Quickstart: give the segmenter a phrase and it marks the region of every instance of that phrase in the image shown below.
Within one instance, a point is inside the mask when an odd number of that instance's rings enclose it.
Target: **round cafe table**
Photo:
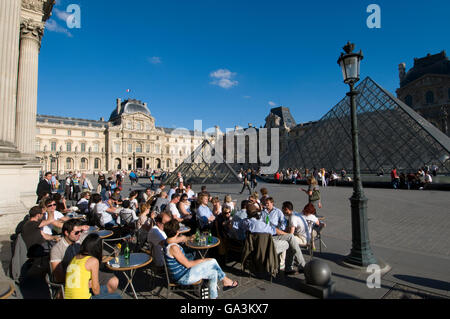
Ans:
[[[1,281],[0,284],[0,299],[6,299],[10,297],[14,292],[15,291],[15,287],[13,283],[9,281]]]
[[[197,250],[200,255],[202,259],[204,259],[209,249],[218,246],[220,243],[220,239],[216,237],[212,236],[212,239],[211,243],[201,244],[191,240],[186,241],[186,246],[193,249]]]
[[[117,264],[114,257],[108,262],[106,264],[107,268],[114,271],[122,271],[127,280],[127,284],[123,290],[121,296],[125,293],[128,287],[130,286],[133,292],[135,299],[138,299],[136,292],[133,285],[133,278],[137,269],[144,267],[152,262],[152,257],[145,253],[131,253],[130,257],[127,261],[122,254],[118,257],[119,261]],[[127,273],[128,270],[129,276]]]
[[[186,226],[182,224],[180,226],[179,233],[182,234],[189,232],[191,229],[191,228]]]
[[[114,234],[114,232],[110,230],[100,230],[96,231],[93,231],[93,233],[97,233],[101,239],[104,239],[110,237]]]

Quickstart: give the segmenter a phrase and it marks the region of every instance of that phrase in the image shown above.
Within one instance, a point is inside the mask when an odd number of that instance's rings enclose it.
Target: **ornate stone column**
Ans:
[[[15,134],[16,98],[17,86],[17,72],[19,52],[19,37],[20,15],[21,0],[9,0],[7,1],[0,1],[0,91],[0,150],[8,151],[6,149],[14,150]]]
[[[23,19],[20,25],[20,50],[19,69],[17,99],[16,122],[16,145],[19,151],[24,154],[31,155],[35,154],[35,138],[36,124],[37,102],[38,78],[38,60],[41,41],[44,31],[44,24],[41,22],[36,22],[32,19]]]

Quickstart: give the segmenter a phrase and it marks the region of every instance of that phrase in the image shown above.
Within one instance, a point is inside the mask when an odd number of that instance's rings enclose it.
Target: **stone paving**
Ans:
[[[346,268],[339,264],[339,260],[350,252],[351,242],[350,203],[348,199],[352,194],[351,187],[327,187],[321,189],[323,207],[318,214],[325,216],[327,226],[323,232],[323,239],[327,247],[323,249],[322,253],[316,252],[314,256],[327,262],[331,268],[336,286],[336,292],[331,298],[347,299],[360,298],[368,299],[391,298],[450,298],[450,238],[448,230],[450,226],[450,206],[449,193],[440,191],[404,190],[365,188],[365,193],[368,200],[369,233],[371,243],[375,256],[387,262],[393,269],[382,276],[381,287],[377,289],[369,289],[365,283],[369,274]],[[247,298],[254,299],[284,299],[315,298],[299,291],[297,283],[304,275],[288,276],[281,274],[270,283],[266,280],[250,278],[239,271],[240,263],[233,266],[230,262],[224,269],[232,278],[240,281],[241,287],[219,294],[220,298],[235,299]],[[284,200],[292,201],[295,209],[300,211],[307,201],[305,194],[297,189],[304,185],[283,185],[259,183],[257,190],[264,186],[275,199],[275,205],[279,208]],[[230,194],[239,203],[248,193],[239,194],[242,185],[234,184],[226,185],[205,185],[212,196],[218,196],[222,201],[225,194]],[[142,293],[141,297],[146,299],[159,298],[151,295],[149,291],[149,277],[143,271],[136,274],[136,290]],[[3,235],[0,241],[1,258],[4,270],[9,257],[9,238]],[[131,189],[145,189],[148,179],[141,179],[139,183]],[[125,182],[123,195],[127,195],[132,187]],[[172,294],[171,298],[184,298],[184,296]],[[124,286],[123,276],[119,275],[121,282],[120,288]],[[201,185],[194,185],[194,190],[199,191]],[[165,298],[165,289],[161,293],[161,298]],[[307,262],[310,256],[305,256]]]

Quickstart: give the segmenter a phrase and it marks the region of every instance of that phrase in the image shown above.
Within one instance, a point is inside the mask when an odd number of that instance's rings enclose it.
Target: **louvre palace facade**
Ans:
[[[117,99],[115,108],[106,122],[103,118],[99,120],[91,120],[41,115],[37,115],[36,124],[36,155],[39,159],[45,171],[63,174],[76,171],[89,173],[100,171],[106,172],[121,169],[129,170],[133,169],[173,171],[203,140],[201,132],[187,131],[181,132],[174,129],[155,126],[155,119],[151,114],[146,103],[133,99],[123,101]]]

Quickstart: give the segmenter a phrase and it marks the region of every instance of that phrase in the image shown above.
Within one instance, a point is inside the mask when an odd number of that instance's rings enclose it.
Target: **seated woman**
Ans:
[[[65,195],[63,195],[59,193],[55,193],[53,196],[53,198],[56,203],[56,210],[64,214],[71,212],[71,210],[67,208],[66,200],[64,196]]]
[[[208,286],[211,299],[215,299],[218,297],[217,286],[217,280],[223,281],[224,291],[238,286],[238,282],[234,281],[227,277],[220,267],[215,259],[208,258],[204,259],[199,259],[191,261],[186,256],[182,247],[178,244],[179,240],[177,240],[179,233],[179,222],[173,218],[172,220],[164,224],[164,231],[167,236],[165,252],[165,258],[170,276],[175,283],[183,285],[190,285],[202,279],[209,280]]]
[[[64,293],[66,299],[118,299],[122,298],[118,294],[110,293],[107,286],[100,286],[99,281],[99,268],[102,258],[102,240],[97,234],[93,233],[87,236],[82,243],[79,253],[73,258],[67,268]]]
[[[306,204],[302,212],[302,218],[303,216],[308,223],[309,220],[312,224],[312,228],[310,230],[309,228],[310,236],[311,234],[313,239],[312,241],[313,245],[313,249],[315,249],[314,244],[314,239],[317,235],[317,231],[319,231],[326,226],[325,225],[325,224],[320,222],[320,221],[316,216],[316,210],[313,204],[311,203],[307,203],[309,204]]]
[[[190,209],[191,205],[191,203],[188,198],[188,195],[185,193],[180,196],[180,200],[177,206],[178,209],[181,216],[184,220],[190,220],[192,217],[192,213]]]

